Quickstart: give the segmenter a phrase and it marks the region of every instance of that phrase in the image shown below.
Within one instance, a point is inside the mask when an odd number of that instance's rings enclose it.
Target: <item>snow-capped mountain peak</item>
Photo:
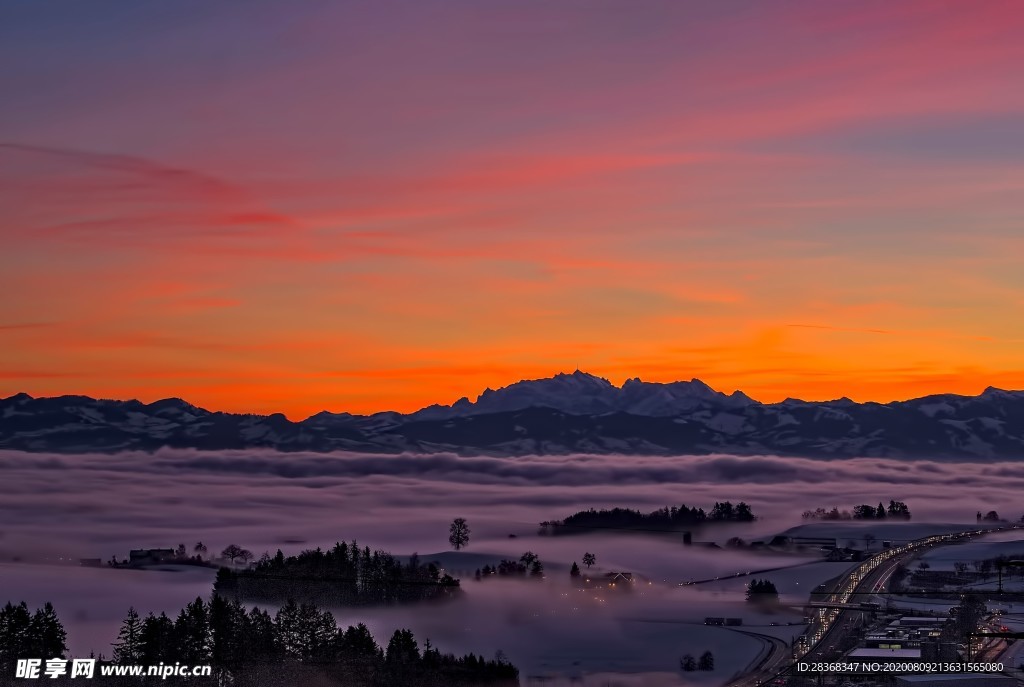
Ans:
[[[745,407],[756,402],[740,392],[727,395],[716,391],[699,379],[667,383],[645,382],[637,378],[628,379],[620,388],[604,378],[577,370],[572,373],[559,373],[547,378],[520,381],[495,390],[487,388],[472,402],[464,398],[450,406],[433,405],[414,413],[415,419],[430,420],[521,410],[528,408],[552,408],[571,415],[598,415],[616,412],[655,417],[673,416],[702,407],[721,409]]]
[[[542,379],[526,380],[483,393],[474,401],[463,397],[450,406],[434,405],[411,414],[384,411],[368,416],[322,412],[296,423],[279,414],[265,416],[212,412],[175,398],[153,402],[98,400],[83,396],[33,398],[23,393],[0,400],[0,448],[30,451],[84,452],[99,451],[156,450],[166,446],[206,449],[342,450],[391,453],[451,451],[472,454],[524,455],[541,453],[692,454],[721,453],[845,457],[896,456],[990,460],[1024,458],[1024,392],[989,388],[977,396],[942,394],[892,403],[859,403],[846,398],[821,402],[791,399],[778,403],[758,403],[739,391],[724,395],[698,380],[661,383],[630,379],[620,387],[600,377],[578,371]]]

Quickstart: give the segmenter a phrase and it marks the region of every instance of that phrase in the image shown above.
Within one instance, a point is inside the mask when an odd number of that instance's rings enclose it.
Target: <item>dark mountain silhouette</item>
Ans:
[[[175,398],[153,402],[101,400],[80,396],[33,398],[24,393],[0,400],[0,448],[70,453],[98,451],[153,450],[166,446],[205,449],[271,448],[286,451],[354,450],[382,453],[451,451],[462,454],[508,455],[585,453],[620,454],[774,454],[818,457],[899,456],[956,459],[1018,458],[1024,456],[1024,392],[988,388],[978,396],[938,395],[891,403],[856,403],[846,398],[821,403],[792,399],[770,404],[760,403],[739,392],[723,395],[697,379],[665,384],[629,380],[619,388],[604,379],[578,371],[538,380],[521,381],[498,390],[485,390],[474,402],[464,398],[449,406],[434,405],[410,414],[387,412],[366,415],[322,412],[296,423],[279,414],[266,416],[212,412]]]

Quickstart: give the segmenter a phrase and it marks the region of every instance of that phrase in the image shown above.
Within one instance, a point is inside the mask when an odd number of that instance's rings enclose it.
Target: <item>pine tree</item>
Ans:
[[[209,605],[209,621],[211,640],[211,661],[218,666],[238,667],[243,661],[248,632],[248,619],[245,610],[238,601],[229,601],[218,595],[214,595]]]
[[[390,640],[386,652],[386,663],[414,663],[420,659],[420,655],[418,644],[415,639],[413,633],[407,629],[395,631]]]
[[[66,642],[67,634],[50,602],[46,602],[42,608],[36,611],[32,618],[29,631],[34,650],[41,658],[54,658],[63,657],[67,649]]]
[[[143,621],[141,633],[142,649],[142,664],[154,664],[167,661],[173,661],[176,654],[174,622],[163,612],[158,617],[151,613]]]
[[[22,602],[16,606],[8,602],[0,611],[0,668],[13,668],[18,658],[42,658],[32,652],[30,627],[32,618],[26,604]]]
[[[245,622],[246,633],[243,646],[242,659],[243,664],[249,662],[271,662],[277,660],[283,656],[284,652],[273,620],[267,612],[254,607],[249,613]]]
[[[335,643],[334,654],[341,662],[343,666],[344,684],[363,685],[373,684],[377,679],[377,673],[384,659],[382,650],[378,647],[373,637],[366,626],[361,623],[356,626],[350,626],[343,632],[339,631]]]
[[[113,644],[112,658],[115,663],[125,665],[132,665],[141,664],[143,657],[143,647],[142,636],[143,622],[134,607],[130,607],[118,635],[118,641]]]
[[[302,646],[299,618],[299,608],[293,599],[289,599],[287,603],[279,609],[274,619],[275,634],[284,652],[288,655],[297,658],[301,658]]]
[[[570,572],[571,577],[579,577],[581,574],[580,568],[576,562],[573,562],[571,567]]]
[[[418,670],[421,657],[418,645],[411,631],[405,629],[395,631],[390,640],[386,651],[384,665],[390,681],[394,684],[414,684],[413,678],[418,676]]]
[[[209,662],[211,655],[211,641],[208,609],[201,598],[197,597],[194,601],[186,606],[180,613],[174,624],[174,632],[176,648],[181,661],[197,665]]]
[[[698,663],[698,669],[702,671],[710,671],[714,670],[714,659],[713,654],[709,651],[705,651],[700,657]]]
[[[336,623],[332,614],[328,611],[319,611],[314,604],[303,604],[299,610],[299,630],[302,647],[301,654],[303,659],[316,659],[325,656],[334,642],[337,631]]]

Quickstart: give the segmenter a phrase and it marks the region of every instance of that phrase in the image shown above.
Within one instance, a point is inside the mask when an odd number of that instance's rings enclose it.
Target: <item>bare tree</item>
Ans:
[[[221,556],[229,560],[233,563],[237,563],[239,559],[246,561],[250,560],[253,556],[252,552],[245,549],[235,544],[231,544],[224,549],[221,553]]]
[[[451,545],[455,550],[459,550],[468,544],[470,536],[470,529],[465,518],[458,517],[450,524],[450,532],[449,541]]]

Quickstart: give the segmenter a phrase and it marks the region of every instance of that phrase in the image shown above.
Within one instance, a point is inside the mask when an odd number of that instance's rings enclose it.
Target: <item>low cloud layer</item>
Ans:
[[[127,608],[174,612],[191,599],[209,594],[212,570],[179,573],[130,571],[77,567],[78,557],[125,557],[131,548],[204,543],[214,552],[233,542],[259,553],[281,549],[288,553],[354,538],[361,544],[405,554],[417,551],[467,579],[476,567],[531,550],[540,554],[550,578],[544,587],[469,582],[467,598],[441,612],[424,615],[413,610],[338,611],[341,622],[366,621],[379,638],[404,625],[448,650],[484,652],[502,648],[529,674],[581,670],[674,671],[677,651],[700,652],[709,647],[738,667],[757,655],[757,643],[702,627],[704,614],[745,614],[741,578],[711,589],[676,587],[683,580],[777,566],[801,566],[775,575],[781,590],[795,600],[838,571],[807,558],[683,547],[678,538],[637,536],[614,531],[572,538],[537,537],[537,523],[588,507],[624,506],[649,510],[669,504],[709,506],[716,500],[748,501],[760,518],[756,523],[712,527],[696,533],[699,539],[761,538],[800,524],[802,510],[900,499],[915,513],[912,525],[841,524],[832,535],[859,540],[870,528],[878,540],[912,538],[930,528],[919,523],[970,523],[979,508],[1020,518],[1018,495],[1024,490],[1024,463],[961,464],[874,459],[827,461],[773,457],[702,456],[698,457],[576,456],[507,458],[437,455],[284,454],[267,451],[213,452],[168,449],[154,454],[54,455],[0,452],[0,587],[8,598],[36,605],[52,600],[67,623],[74,652],[106,651]],[[631,570],[656,582],[646,595],[590,608],[567,593],[567,568],[586,551],[596,552],[602,570]],[[454,516],[467,517],[473,530],[469,550],[456,555],[448,551],[447,525]],[[590,655],[579,667],[566,661]]]
[[[540,520],[561,517],[581,507],[615,505],[648,508],[680,503],[707,506],[716,500],[746,500],[775,528],[797,524],[801,510],[819,505],[844,507],[893,498],[908,502],[917,519],[968,520],[978,508],[1020,518],[1018,496],[1024,489],[1024,463],[959,463],[870,459],[826,461],[765,456],[636,457],[630,456],[461,457],[450,454],[381,456],[346,453],[324,454],[166,450],[154,454],[52,455],[0,451],[0,473],[6,494],[0,506],[0,554],[12,554],[16,543],[81,555],[124,554],[124,545],[147,545],[205,537],[222,540],[241,538],[254,528],[261,535],[248,545],[269,547],[298,540],[327,545],[340,537],[362,537],[388,548],[445,549],[445,523],[456,514],[475,513],[483,535],[504,536],[507,531],[529,531]]]

